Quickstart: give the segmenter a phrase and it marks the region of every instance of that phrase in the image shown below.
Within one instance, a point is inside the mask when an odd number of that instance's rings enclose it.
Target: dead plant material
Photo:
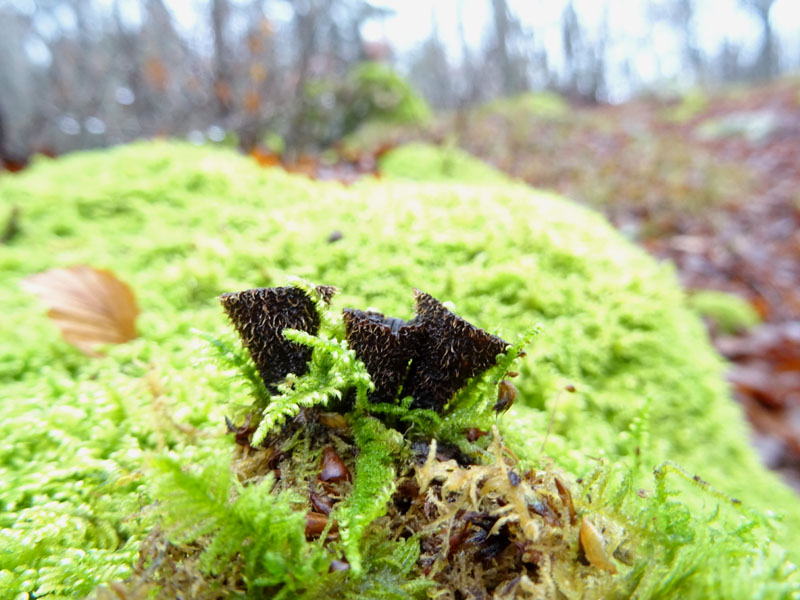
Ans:
[[[343,430],[348,428],[347,421],[341,413],[320,413],[318,418],[320,423],[332,429],[339,430]]]
[[[239,426],[234,425],[232,421],[226,416],[225,420],[227,432],[234,434],[234,438],[237,445],[244,446],[249,446],[251,437],[257,427],[251,425],[253,415],[250,413],[246,415],[243,424]]]
[[[575,526],[577,515],[574,506],[571,494],[568,488],[558,477],[554,477],[554,481],[560,498],[564,506],[567,507],[570,523]]]
[[[92,597],[95,600],[174,600],[178,598],[191,598],[195,600],[222,600],[233,597],[246,597],[246,586],[242,573],[242,566],[236,559],[222,574],[212,575],[205,571],[201,570],[199,560],[204,549],[202,544],[177,545],[170,542],[159,528],[155,528],[142,542],[139,553],[139,559],[130,578],[123,582],[115,582],[97,590]]]
[[[307,538],[312,539],[320,536],[328,525],[328,515],[312,511],[307,513],[306,514],[306,524],[305,533]]]
[[[622,565],[633,564],[635,548],[629,548],[623,527],[582,505],[567,476],[550,465],[522,474],[495,426],[488,451],[473,455],[459,454],[458,459],[436,440],[413,442],[406,458],[398,458],[395,494],[387,506],[387,513],[370,525],[381,538],[406,539],[414,535],[419,541],[421,554],[410,577],[427,576],[439,584],[436,598],[446,600],[562,598],[569,597],[601,598],[614,587],[615,559]],[[262,446],[236,445],[233,470],[244,485],[257,484],[270,474],[275,474],[274,494],[288,489],[300,494],[295,510],[306,514],[306,536],[311,540],[325,536],[325,544],[336,544],[340,538],[335,515],[337,506],[353,492],[350,477],[321,478],[328,462],[340,473],[355,473],[356,452],[350,428],[333,429],[322,422],[320,411],[310,408],[302,422],[292,421],[268,436]],[[161,533],[155,531],[142,545],[142,558],[133,577],[125,583],[123,599],[145,597],[133,595],[162,585],[167,597],[223,598],[212,594],[244,591],[239,564],[223,577],[200,573],[197,561],[203,543],[181,548],[168,543]],[[331,570],[349,569],[347,561],[334,560]],[[114,600],[108,595],[100,600]]]
[[[39,297],[50,308],[48,315],[60,329],[65,340],[89,356],[98,356],[98,345],[124,343],[137,337],[135,325],[139,310],[133,291],[110,271],[83,265],[53,269],[25,278],[22,283],[23,288]]]
[[[389,528],[396,537],[419,536],[422,550],[418,567],[442,586],[439,598],[455,599],[502,598],[553,598],[572,597],[583,590],[601,590],[613,586],[611,577],[616,569],[604,549],[592,546],[588,565],[579,561],[581,528],[577,523],[575,506],[565,476],[551,467],[521,476],[509,460],[507,451],[495,426],[487,464],[460,465],[454,460],[438,460],[436,440],[431,442],[424,464],[414,466],[398,483],[396,495],[388,516],[381,520],[381,525]],[[622,534],[620,526],[595,515],[619,539]]]
[[[504,379],[499,382],[497,399],[494,408],[495,412],[500,413],[507,411],[511,407],[517,396],[518,392],[517,388],[511,382]]]
[[[606,553],[605,548],[605,542],[602,536],[586,517],[581,519],[580,538],[581,546],[589,562],[594,566],[613,574],[617,574],[617,569]]]
[[[273,494],[289,489],[299,492],[309,500],[296,508],[307,513],[315,513],[327,517],[339,502],[348,496],[352,488],[351,473],[355,472],[355,447],[349,428],[333,429],[324,424],[317,409],[307,410],[305,423],[291,422],[281,429],[269,435],[260,447],[237,446],[234,456],[233,470],[244,485],[258,484],[271,472],[276,477]]]
[[[329,446],[323,450],[319,477],[320,481],[329,482],[336,482],[350,479],[350,473],[344,463],[338,455],[333,447]]]

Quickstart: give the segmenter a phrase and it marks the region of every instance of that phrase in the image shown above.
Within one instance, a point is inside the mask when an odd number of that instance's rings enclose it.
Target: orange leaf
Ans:
[[[257,161],[260,166],[267,167],[277,166],[281,163],[281,159],[280,155],[257,148],[250,149],[250,155]]]
[[[89,356],[98,356],[97,345],[108,343],[122,343],[137,337],[135,323],[139,310],[133,291],[110,271],[82,265],[65,268],[57,268],[25,278],[22,282],[23,288],[39,297],[50,308],[48,315],[60,329],[65,340]]]

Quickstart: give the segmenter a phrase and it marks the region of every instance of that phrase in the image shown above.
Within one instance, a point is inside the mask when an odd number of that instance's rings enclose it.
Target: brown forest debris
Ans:
[[[137,337],[136,326],[139,309],[133,292],[128,285],[116,277],[111,271],[84,265],[53,269],[25,278],[21,284],[26,290],[35,294],[49,306],[48,315],[60,329],[65,340],[86,354],[92,356],[98,356],[98,346],[111,343],[115,344],[127,342]]]

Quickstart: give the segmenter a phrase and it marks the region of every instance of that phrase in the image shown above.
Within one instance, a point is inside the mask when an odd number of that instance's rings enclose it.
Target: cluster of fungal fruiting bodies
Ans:
[[[375,387],[368,398],[373,402],[393,402],[400,394],[413,397],[412,407],[441,411],[447,402],[468,380],[494,365],[498,355],[510,348],[506,341],[472,325],[454,314],[431,295],[415,290],[416,316],[408,322],[379,313],[347,308],[343,311],[347,344],[364,363]],[[313,299],[302,289],[295,287],[260,288],[225,294],[221,298],[222,305],[236,328],[269,390],[274,392],[278,384],[290,373],[303,375],[312,354],[309,348],[285,339],[282,332],[288,327],[317,335],[320,325],[320,318]],[[336,290],[329,286],[318,286],[315,291],[327,304]]]
[[[467,595],[442,597],[548,598],[574,595],[587,584],[601,589],[616,571],[602,536],[574,504],[568,476],[550,466],[539,471],[521,471],[495,427],[487,450],[481,455],[464,455],[434,439],[409,441],[406,454],[396,457],[394,491],[379,525],[394,540],[418,534],[420,542],[419,574],[436,582],[444,590],[468,590]],[[415,289],[416,315],[409,321],[346,307],[342,314],[347,344],[364,364],[375,387],[367,397],[373,403],[390,403],[411,396],[411,407],[443,412],[448,402],[468,381],[492,366],[511,345],[461,319],[430,295]],[[276,490],[293,489],[306,493],[306,537],[311,540],[326,533],[326,542],[340,536],[335,509],[353,493],[358,453],[349,421],[341,413],[303,412],[256,448],[249,446],[250,420],[237,429],[228,424],[241,448],[234,468],[244,484],[257,482],[266,473],[276,473]],[[282,331],[289,328],[317,335],[322,321],[318,308],[330,302],[335,289],[325,286],[306,291],[298,287],[260,288],[222,295],[222,304],[252,357],[268,389],[275,392],[290,372],[299,377],[307,372],[311,349],[286,339]],[[497,412],[505,411],[514,401],[517,389],[505,380],[498,383]],[[470,442],[489,432],[467,428],[465,435]],[[605,532],[615,531],[615,523],[594,517]],[[344,557],[331,568],[349,568]]]

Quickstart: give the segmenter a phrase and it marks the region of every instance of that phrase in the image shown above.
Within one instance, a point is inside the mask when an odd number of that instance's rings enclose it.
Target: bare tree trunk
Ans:
[[[4,159],[6,151],[6,147],[4,119],[4,114],[2,106],[0,104],[0,163]]]
[[[214,64],[214,94],[217,101],[217,117],[226,118],[232,111],[232,79],[229,70],[227,37],[226,30],[229,13],[229,8],[227,0],[212,0],[211,13],[212,27],[214,35],[214,47],[215,51]]]
[[[697,77],[701,82],[704,78],[704,71],[705,69],[701,52],[698,45],[697,35],[695,28],[692,24],[694,13],[694,8],[692,0],[679,0],[677,5],[676,24],[683,30],[683,51],[685,56]]]
[[[762,42],[758,58],[753,66],[752,73],[753,78],[757,80],[766,80],[771,78],[778,73],[776,39],[775,34],[770,22],[770,12],[775,0],[741,0],[741,4],[754,12],[761,22],[763,34]]]
[[[756,64],[756,69],[755,73],[756,79],[763,80],[768,80],[775,76],[778,71],[776,41],[773,29],[770,22],[769,13],[772,3],[770,1],[763,9],[758,11],[762,23],[763,33],[762,44]]]
[[[302,146],[307,140],[302,139],[305,135],[303,131],[303,119],[306,108],[306,87],[310,73],[311,62],[317,51],[317,39],[320,29],[318,22],[318,11],[323,9],[316,0],[302,1],[294,0],[293,4],[295,8],[294,23],[295,39],[299,52],[297,61],[294,66],[295,74],[295,80],[293,96],[291,100],[293,108],[290,128],[287,136],[289,148]]]
[[[494,22],[498,57],[500,65],[501,77],[501,85],[503,94],[507,95],[517,91],[514,84],[515,76],[510,59],[508,48],[509,22],[509,15],[506,0],[492,0],[493,18]]]
[[[568,73],[566,86],[568,91],[568,95],[572,96],[578,94],[578,80],[579,76],[577,62],[579,52],[578,49],[581,44],[581,31],[572,0],[569,0],[566,5],[562,13],[561,20],[561,39]]]
[[[461,94],[458,100],[458,105],[461,112],[468,106],[475,104],[478,100],[479,94],[479,87],[476,70],[473,61],[474,59],[467,40],[463,17],[464,11],[464,0],[458,0],[457,11],[458,19],[457,24],[462,57],[461,60],[461,74],[464,81]]]

